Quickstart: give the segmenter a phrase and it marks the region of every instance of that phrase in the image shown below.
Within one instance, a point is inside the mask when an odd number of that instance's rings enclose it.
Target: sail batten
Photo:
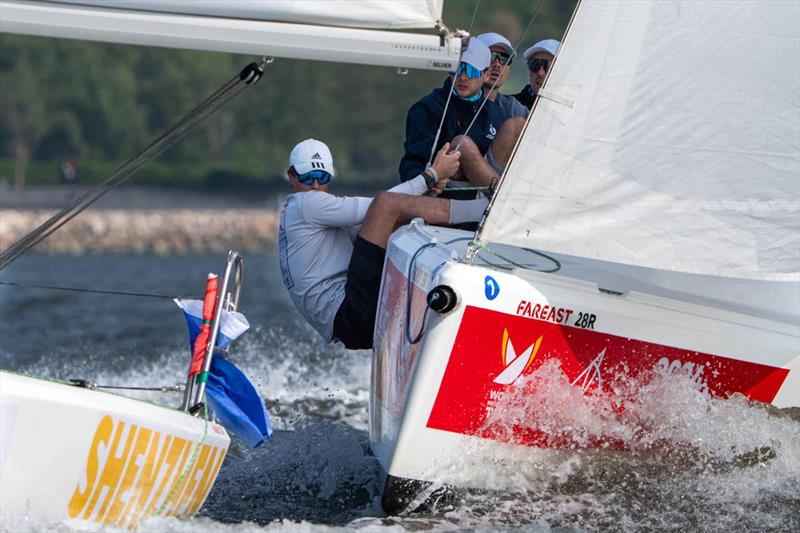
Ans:
[[[726,277],[795,281],[800,279],[800,14],[797,2],[678,2],[584,2],[580,5],[525,132],[499,188],[479,238],[481,242],[499,242],[632,265]]]

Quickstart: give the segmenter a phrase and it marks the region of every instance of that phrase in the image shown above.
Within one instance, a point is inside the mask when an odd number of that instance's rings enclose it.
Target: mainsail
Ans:
[[[648,2],[609,0],[580,3],[541,95],[500,186],[479,237],[480,242],[497,242],[631,265],[732,278],[797,281],[800,277],[800,2],[723,1],[705,2],[686,1]]]
[[[3,0],[0,4],[0,31],[6,32],[141,45],[355,63],[396,67],[450,71],[455,69],[461,49],[461,38],[381,30],[416,28],[435,29],[441,18],[443,0],[144,0],[56,0],[44,1],[22,0]]]

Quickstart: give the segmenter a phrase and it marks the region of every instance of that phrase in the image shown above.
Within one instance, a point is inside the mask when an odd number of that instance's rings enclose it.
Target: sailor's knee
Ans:
[[[479,149],[473,140],[469,136],[463,135],[457,135],[451,142],[451,146],[454,150],[456,146],[462,154],[472,154],[479,153]]]
[[[514,137],[514,138],[518,137],[521,132],[523,128],[525,123],[525,119],[521,117],[513,117],[504,121],[500,128],[500,132]]]

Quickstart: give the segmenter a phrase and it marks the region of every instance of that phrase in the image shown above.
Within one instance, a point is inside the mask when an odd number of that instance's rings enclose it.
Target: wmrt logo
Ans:
[[[504,328],[501,353],[504,370],[492,381],[497,384],[506,385],[513,383],[533,362],[542,342],[543,336],[541,336],[532,344],[519,355],[517,355],[512,343],[511,343],[507,329]]]

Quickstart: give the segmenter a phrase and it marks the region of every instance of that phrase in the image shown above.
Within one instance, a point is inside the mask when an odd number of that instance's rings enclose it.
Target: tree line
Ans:
[[[239,55],[154,48],[4,34],[0,34],[0,178],[15,183],[17,187],[58,183],[60,164],[67,159],[77,161],[80,184],[99,183],[233,75],[256,58]],[[327,142],[333,151],[338,180],[345,185],[376,190],[398,181],[397,167],[403,152],[405,116],[410,105],[443,82],[443,73],[413,71],[404,76],[388,68],[278,58],[266,68],[261,82],[211,116],[206,122],[138,173],[133,181],[138,184],[199,189],[270,189],[284,186],[283,174],[292,145],[310,136]],[[478,4],[465,0],[446,1],[444,19],[452,29],[472,27],[472,34],[498,30],[515,43],[521,39],[519,53],[539,39],[562,36],[574,7],[574,0],[543,3],[537,0],[502,0]],[[504,93],[516,92],[527,83],[527,71],[521,57],[513,66]],[[524,30],[538,9],[538,14],[524,36]]]

